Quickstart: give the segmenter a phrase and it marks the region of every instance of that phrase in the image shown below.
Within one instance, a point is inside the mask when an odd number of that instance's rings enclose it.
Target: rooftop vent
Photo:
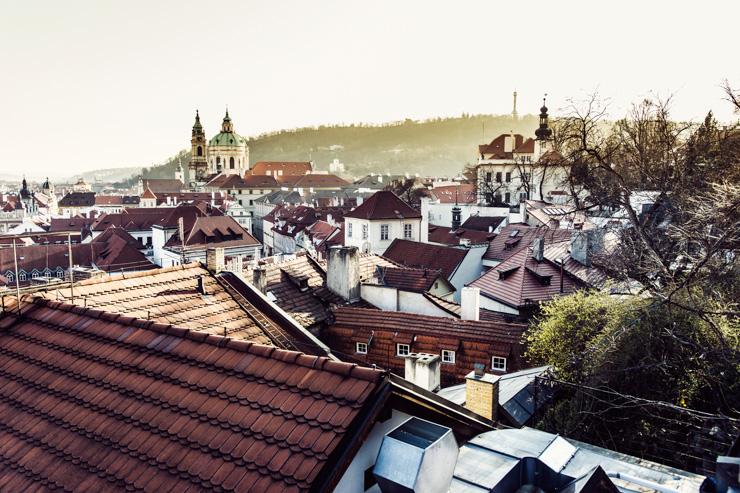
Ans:
[[[386,435],[383,439],[373,471],[377,483],[383,493],[409,493],[413,492],[444,493],[449,489],[458,453],[458,446],[451,429],[413,417]]]

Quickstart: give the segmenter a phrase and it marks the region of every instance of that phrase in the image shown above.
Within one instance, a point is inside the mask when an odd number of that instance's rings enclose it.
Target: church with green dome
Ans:
[[[243,176],[249,168],[249,151],[246,138],[236,133],[227,108],[222,124],[221,131],[216,135],[206,142],[205,134],[197,110],[191,138],[192,156],[189,167],[191,179],[202,181],[208,177],[223,173]]]

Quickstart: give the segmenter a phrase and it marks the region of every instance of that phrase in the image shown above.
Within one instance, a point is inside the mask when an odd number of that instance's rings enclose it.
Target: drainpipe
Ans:
[[[658,483],[620,472],[607,472],[607,476],[611,478],[619,479],[648,488],[663,493],[680,493],[679,490],[662,485]]]

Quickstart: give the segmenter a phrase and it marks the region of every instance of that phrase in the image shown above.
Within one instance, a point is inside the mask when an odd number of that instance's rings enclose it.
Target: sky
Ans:
[[[565,110],[569,99],[579,99],[595,91],[609,100],[610,117],[624,116],[630,104],[652,94],[672,97],[675,118],[699,120],[711,109],[722,122],[736,120],[719,87],[725,79],[740,87],[740,64],[737,59],[736,36],[740,5],[736,0],[595,2],[589,1],[344,0],[188,1],[40,0],[34,1],[0,0],[0,174],[26,173],[32,176],[66,176],[94,169],[157,164],[188,146],[196,107],[209,137],[217,133],[227,104],[237,132],[248,137],[280,129],[333,123],[380,122],[475,113],[510,113],[514,88],[518,91],[519,113],[536,113],[546,92],[552,115]]]

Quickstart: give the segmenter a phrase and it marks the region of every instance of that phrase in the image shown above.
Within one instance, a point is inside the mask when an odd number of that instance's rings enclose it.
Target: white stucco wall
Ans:
[[[361,284],[361,298],[384,311],[396,311],[443,317],[451,317],[453,316],[432,303],[420,293],[399,290],[392,287],[369,284]]]
[[[374,465],[384,436],[390,431],[412,417],[397,410],[393,410],[391,418],[384,422],[377,422],[350,464],[334,490],[337,493],[362,493],[365,491],[364,486],[364,474],[366,470]],[[379,491],[376,486],[367,491]]]
[[[509,306],[499,302],[491,299],[481,294],[480,299],[480,308],[502,313],[516,315],[520,314],[518,310]]]
[[[476,245],[469,248],[466,256],[451,277],[450,281],[456,290],[453,297],[455,302],[460,303],[461,293],[463,287],[481,276],[483,272],[482,257],[485,253],[487,249],[487,245]]]
[[[404,239],[409,239],[415,241],[422,241],[421,219],[411,219],[395,220],[391,219],[383,220],[368,220],[352,218],[344,218],[345,225],[344,246],[356,246],[362,252],[366,251],[363,247],[367,242],[370,247],[369,252],[372,253],[382,255],[395,238]],[[404,224],[412,224],[411,238],[404,238]],[[388,225],[388,240],[381,240],[381,225]],[[368,229],[368,235],[367,239],[363,239],[362,228],[365,224]],[[352,230],[352,236],[349,235],[350,226]]]

